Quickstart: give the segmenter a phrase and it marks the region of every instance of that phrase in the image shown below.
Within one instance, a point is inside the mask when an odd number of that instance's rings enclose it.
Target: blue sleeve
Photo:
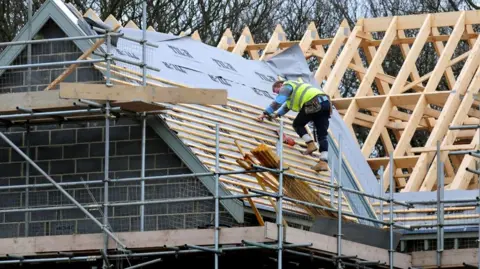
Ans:
[[[279,93],[276,97],[275,99],[265,110],[268,114],[272,114],[275,110],[279,109],[287,100],[291,93],[292,93],[293,89],[290,85],[285,85],[287,86],[283,86]]]
[[[278,115],[281,116],[285,115],[290,109],[288,109],[288,107],[286,105],[285,103],[284,106],[283,104],[277,112]]]

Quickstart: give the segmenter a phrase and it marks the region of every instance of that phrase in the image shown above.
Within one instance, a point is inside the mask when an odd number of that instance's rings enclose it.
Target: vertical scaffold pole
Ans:
[[[384,192],[383,188],[384,182],[384,169],[383,165],[382,165],[379,170],[380,181],[379,192],[379,197],[384,197]],[[383,202],[384,202],[383,200],[379,200],[380,204],[380,215],[379,217],[380,221],[383,221]]]
[[[146,155],[145,157],[146,143],[146,116],[144,112],[142,115],[142,130],[141,151],[141,191],[140,196],[141,202],[145,202],[145,163]],[[144,216],[145,209],[145,205],[143,204],[141,205],[140,206],[140,231],[144,231],[145,221],[145,214]]]
[[[441,164],[442,166],[440,155],[440,140],[438,140],[437,143],[436,155],[437,159],[437,247],[436,264],[438,268],[441,266],[441,251],[442,253],[441,246],[441,198]]]
[[[389,169],[389,189],[390,193],[389,204],[389,235],[390,239],[389,258],[389,269],[393,269],[393,264],[394,260],[393,253],[394,255],[393,242],[393,226],[394,222],[393,217],[393,202],[394,194],[393,196],[394,191],[393,170],[394,169]],[[393,152],[390,152],[389,157],[389,167],[393,167]]]
[[[342,268],[342,258],[341,260],[342,252],[342,178],[341,174],[342,168],[342,137],[340,133],[339,136],[338,165],[337,169],[338,177],[337,175],[338,188],[337,195],[338,220],[337,243],[337,253],[338,259],[337,264],[337,268],[340,269]]]
[[[331,165],[330,168],[330,186],[331,184],[330,191],[330,203],[332,208],[335,208],[335,202],[334,204],[335,198],[335,194],[334,196],[335,190],[335,186],[334,174],[335,172],[334,165]],[[332,164],[333,162],[334,158],[333,160],[332,158]]]
[[[283,222],[283,144],[284,126],[284,122],[282,118],[280,118],[279,121],[280,128],[279,133],[279,157],[280,161],[279,168],[280,169],[279,174],[279,182],[277,202],[278,207],[277,218],[277,222],[278,232],[277,236],[278,240],[278,269],[282,269],[283,265],[283,235],[284,231]]]
[[[32,40],[32,15],[33,11],[32,2],[34,0],[28,0],[28,40]],[[27,44],[27,64],[30,65],[32,64],[32,44]],[[32,68],[28,66],[27,82],[28,88],[28,92],[32,91],[31,90],[31,74]]]
[[[25,176],[26,183],[25,194],[25,208],[29,208],[29,189],[28,184],[29,186],[30,172],[30,165],[28,161],[26,161]],[[32,40],[32,15],[33,11],[32,2],[34,0],[28,0],[28,40]],[[30,127],[27,123],[26,138],[26,155],[30,157]],[[25,211],[25,224],[24,231],[25,237],[29,237],[29,227],[30,217],[29,219],[30,213]],[[30,65],[32,64],[32,44],[27,44],[27,64]],[[31,90],[31,74],[32,68],[28,66],[27,82],[28,88],[28,92],[32,91]]]
[[[28,185],[30,184],[30,165],[28,161],[26,161],[25,174],[26,187],[25,188],[25,208],[29,208],[29,189]],[[30,127],[27,123],[26,130],[25,142],[26,144],[26,155],[30,157]],[[30,214],[29,212],[25,212],[25,224],[24,231],[25,237],[29,237],[29,232]]]
[[[215,269],[218,269],[219,264],[218,256],[219,256],[218,252],[219,240],[219,184],[219,174],[220,170],[219,165],[219,159],[220,155],[219,153],[220,149],[219,144],[220,144],[219,137],[219,125],[220,124],[216,123],[215,130],[215,198],[215,219],[214,236],[215,258],[214,262]]]
[[[107,100],[105,110],[105,149],[104,172],[104,196],[103,221],[104,231],[109,230],[108,219],[108,214],[109,192],[109,161],[110,139],[110,104]],[[106,232],[104,234],[104,252],[106,256],[108,247],[108,236]],[[104,269],[105,269],[107,265],[105,260],[104,263]]]
[[[146,75],[147,77],[146,70],[146,41],[147,17],[146,19],[147,15],[146,8],[147,10],[147,4],[145,0],[143,2],[142,25],[142,80],[143,86],[147,86],[146,79]]]

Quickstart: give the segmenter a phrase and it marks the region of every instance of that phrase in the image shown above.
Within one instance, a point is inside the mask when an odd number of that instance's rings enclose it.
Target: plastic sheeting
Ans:
[[[159,48],[147,47],[147,65],[160,69],[159,73],[149,69],[147,74],[174,82],[201,88],[219,88],[228,89],[228,97],[265,108],[275,97],[271,90],[271,86],[278,76],[290,79],[296,79],[300,78],[304,81],[318,86],[298,45],[293,46],[267,61],[248,60],[238,55],[205,44],[187,37],[177,37],[172,35],[154,32],[147,32],[147,41],[158,44]],[[378,192],[378,183],[372,171],[338,112],[334,110],[330,123],[330,127],[333,137],[329,137],[329,156],[331,163],[335,165],[339,153],[337,144],[339,135],[342,135],[343,161],[341,175],[343,186],[358,190],[362,190],[372,194]],[[120,39],[116,47],[113,47],[112,53],[116,57],[136,62],[140,62],[142,58],[142,46],[137,43],[124,39]],[[363,196],[346,194],[354,213],[361,215],[376,218],[372,208]],[[126,36],[142,39],[142,31],[135,29],[122,29]],[[136,66],[119,62],[115,63],[133,70],[140,70]],[[335,177],[340,176],[336,170]]]

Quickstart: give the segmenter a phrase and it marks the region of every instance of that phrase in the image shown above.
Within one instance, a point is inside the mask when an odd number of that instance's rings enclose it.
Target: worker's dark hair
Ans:
[[[272,85],[272,91],[281,84],[282,84],[286,81],[282,80],[279,80],[275,81]]]

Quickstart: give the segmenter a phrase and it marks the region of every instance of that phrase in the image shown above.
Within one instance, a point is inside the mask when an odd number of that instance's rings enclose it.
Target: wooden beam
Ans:
[[[440,148],[440,151],[447,151],[466,150],[473,150],[475,146],[468,144],[464,145],[448,145]],[[436,152],[438,148],[434,147],[416,147],[409,150],[413,153],[432,152]]]
[[[0,255],[37,255],[45,253],[70,252],[98,252],[98,249],[103,249],[103,237],[99,234],[84,234],[32,237],[10,238],[4,238],[0,239]],[[180,229],[178,230],[148,231],[142,232],[126,232],[116,233],[119,239],[130,249],[142,249],[157,248],[160,246],[184,246],[185,244],[200,245],[206,245],[213,244],[214,234],[214,229]],[[272,242],[272,240],[265,238],[265,227],[260,226],[256,227],[226,228],[220,229],[219,244],[238,244],[245,240],[250,240],[256,242]],[[116,248],[116,243],[109,237],[109,245],[112,250]]]
[[[252,44],[254,43],[252,35],[248,27],[245,27],[243,30],[241,35],[237,41],[236,45],[235,46],[232,51],[232,53],[242,56],[247,48],[247,45]],[[250,57],[255,60],[258,60],[259,58],[258,50],[251,49],[247,50],[247,51]]]
[[[103,84],[62,83],[60,84],[60,98],[71,99],[107,100],[124,101],[141,101],[149,103],[153,102],[172,103],[210,104],[217,105],[227,105],[227,91],[222,89],[204,89],[194,88],[172,87],[144,86],[137,86],[115,85],[108,87]]]
[[[363,31],[361,26],[356,26],[353,30],[349,37],[332,70],[328,76],[327,81],[324,86],[323,89],[328,95],[333,96],[337,90],[340,83],[341,79],[346,71],[349,63],[351,62],[361,42],[361,38],[357,37],[356,34]]]
[[[394,18],[391,23],[380,46],[367,70],[367,71],[355,95],[355,97],[350,104],[345,115],[343,119],[347,125],[351,126],[354,117],[360,107],[357,103],[357,99],[355,98],[366,96],[368,89],[370,89],[376,74],[377,74],[386,55],[387,54],[392,42],[396,35],[396,18]]]
[[[408,76],[415,64],[415,62],[423,47],[425,43],[426,39],[430,33],[431,17],[427,16],[424,23],[417,36],[416,40],[407,56],[395,81],[389,94],[393,94],[398,93],[404,84]],[[378,139],[380,132],[384,127],[393,108],[393,104],[389,96],[384,103],[380,111],[376,121],[373,126],[371,131],[367,137],[364,144],[362,148],[362,152],[365,158],[369,156]]]
[[[286,35],[283,29],[280,24],[278,24],[275,29],[267,45],[263,51],[261,56],[258,60],[265,60],[268,54],[274,53],[278,48],[280,42],[286,40]]]
[[[400,16],[398,22],[398,29],[404,30],[409,29],[417,29],[421,27],[428,16],[431,16],[431,27],[438,27],[451,26],[455,25],[459,17],[463,13],[460,11],[458,12],[447,12],[431,14],[411,15],[404,16]],[[364,24],[364,31],[367,32],[385,31],[393,18],[391,17],[384,17],[380,18],[374,18],[364,19],[363,26]],[[465,24],[469,25],[474,24],[480,23],[480,13],[475,10],[471,11],[466,11],[465,16]]]
[[[451,185],[450,185],[449,189],[456,190],[465,190],[468,188],[471,181],[474,175],[466,170],[466,168],[471,168],[469,169],[476,170],[480,168],[480,167],[475,167],[477,166],[476,164],[477,158],[470,155],[465,155],[458,169],[458,171],[453,180]],[[477,132],[476,136],[477,134],[478,136],[478,130]]]
[[[222,37],[217,46],[217,48],[224,50],[228,50],[235,47],[235,41],[233,37],[233,35],[230,29],[228,27],[223,34]]]
[[[464,16],[462,15],[459,19],[446,46],[437,62],[430,78],[425,89],[425,93],[434,92],[438,86],[443,73],[446,71],[447,65],[451,58],[457,46],[459,39],[465,28],[464,25]],[[409,120],[402,136],[398,142],[397,146],[394,152],[394,156],[403,156],[406,152],[414,134],[428,104],[425,95],[422,93]],[[387,179],[384,185],[385,191],[388,187],[388,176],[389,170],[394,168],[387,165],[384,176],[384,183],[386,178]],[[395,89],[399,91],[400,87]]]
[[[343,20],[338,29],[335,35],[331,44],[328,48],[327,53],[326,51],[325,56],[321,62],[315,73],[315,78],[320,84],[327,77],[330,72],[330,67],[333,63],[341,46],[342,46],[349,32],[348,22],[345,20]]]
[[[434,147],[438,140],[442,140],[447,131],[449,125],[458,125],[462,123],[466,116],[467,112],[470,107],[467,108],[468,100],[474,99],[469,95],[465,95],[468,86],[473,76],[475,71],[479,65],[480,57],[480,39],[477,40],[456,82],[455,89],[457,90],[448,99],[435,126],[430,135],[425,146],[428,147]],[[403,191],[419,191],[421,184],[423,189],[432,188],[434,180],[423,181],[423,185],[421,179],[426,177],[428,166],[436,166],[436,162],[432,163],[435,153],[427,152],[421,154],[418,165],[415,167],[411,177],[406,187]],[[460,95],[464,95],[463,100],[464,101],[460,101]],[[459,109],[460,102],[462,102],[462,109]],[[454,135],[452,132],[451,139]]]
[[[401,156],[399,157],[394,157],[394,163],[396,167],[401,168],[406,168],[413,167],[417,164],[418,156]],[[372,169],[379,169],[382,164],[385,168],[388,165],[389,161],[389,157],[382,157],[378,158],[368,158],[367,161]]]
[[[1,94],[0,103],[0,114],[6,114],[19,113],[19,110],[16,108],[22,108],[31,109],[35,111],[39,111],[58,110],[69,108],[75,109],[75,108],[79,109],[82,107],[75,107],[72,100],[68,100],[60,99],[58,90],[52,90],[46,92],[42,91],[36,92],[29,92],[13,93]]]

